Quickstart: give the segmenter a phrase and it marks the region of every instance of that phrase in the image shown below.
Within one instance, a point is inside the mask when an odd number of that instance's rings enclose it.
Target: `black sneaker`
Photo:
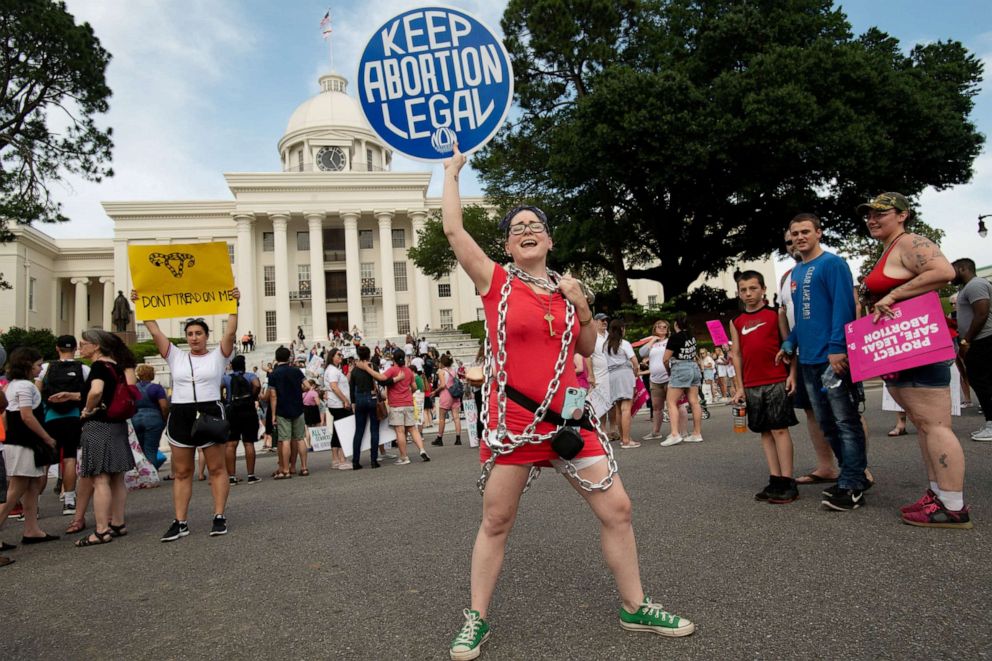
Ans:
[[[189,535],[189,528],[187,522],[181,522],[177,520],[174,520],[165,534],[162,536],[161,541],[166,542],[174,541]]]
[[[822,490],[822,495],[827,498],[835,497],[839,495],[844,490],[840,488],[838,484],[834,484]]]
[[[458,446],[462,445],[462,441],[461,441],[460,437],[456,436],[454,443],[454,445]]]
[[[420,451],[420,456],[423,462],[428,462],[432,460],[425,450]]]
[[[252,484],[260,482],[261,480],[260,478],[253,474],[247,476],[246,483],[248,484]]]
[[[838,511],[847,511],[857,509],[865,504],[864,492],[860,490],[841,489],[836,495],[828,496],[821,501],[823,505],[830,509]]]
[[[236,476],[229,476],[229,484],[233,486],[238,484],[239,480]]]
[[[371,461],[370,463],[370,467],[374,469],[377,468],[379,468],[381,464],[377,461]]]
[[[438,437],[433,441],[431,443],[432,446],[443,446],[443,441],[441,437]]]
[[[213,520],[212,528],[209,534],[211,536],[218,536],[227,534],[228,531],[226,523],[226,519],[223,514],[216,514]]]

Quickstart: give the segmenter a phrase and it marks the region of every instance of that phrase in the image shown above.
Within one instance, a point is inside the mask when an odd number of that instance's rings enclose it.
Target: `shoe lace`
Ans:
[[[656,618],[669,623],[674,623],[674,615],[664,610],[661,604],[653,603],[650,597],[645,597],[640,607],[640,611],[652,618]]]
[[[469,609],[464,609],[463,614],[467,620],[453,642],[453,644],[462,644],[471,645],[475,640],[479,629],[482,625],[482,618],[477,612]]]

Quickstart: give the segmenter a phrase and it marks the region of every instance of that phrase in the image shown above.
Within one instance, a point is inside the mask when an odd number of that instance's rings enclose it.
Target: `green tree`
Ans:
[[[437,279],[451,272],[456,264],[456,259],[444,234],[440,212],[435,210],[426,221],[423,230],[418,233],[417,245],[408,249],[407,254],[417,267],[430,277]],[[501,263],[506,261],[505,240],[498,227],[498,222],[492,217],[487,209],[478,205],[468,205],[463,208],[463,222],[466,230],[490,258]]]
[[[557,260],[606,269],[615,276],[621,300],[630,301],[628,278],[647,278],[663,283],[667,297],[680,294],[701,274],[714,274],[742,259],[763,257],[778,247],[785,222],[800,210],[816,211],[823,219],[829,240],[865,232],[854,206],[883,190],[899,190],[912,198],[928,186],[942,189],[971,179],[973,161],[985,141],[969,119],[983,64],[957,41],[933,42],[903,53],[897,40],[874,28],[854,37],[844,14],[829,0],[510,0],[501,22],[515,70],[515,89],[520,112],[474,160],[488,195],[502,205],[519,198],[537,200],[552,216]]]
[[[0,0],[0,32],[4,46],[0,53],[0,71],[4,84],[0,91],[0,242],[11,239],[6,222],[13,220],[20,223],[65,221],[60,205],[51,195],[51,185],[71,173],[96,182],[113,173],[107,164],[112,150],[111,129],[100,129],[95,122],[95,116],[106,112],[111,91],[105,82],[105,71],[111,56],[101,46],[88,22],[78,25],[63,3],[49,0]]]
[[[16,349],[22,346],[28,346],[36,348],[43,356],[46,361],[57,357],[56,338],[49,329],[24,329],[16,327],[11,327],[4,333],[0,334],[0,344],[6,349],[8,357]]]

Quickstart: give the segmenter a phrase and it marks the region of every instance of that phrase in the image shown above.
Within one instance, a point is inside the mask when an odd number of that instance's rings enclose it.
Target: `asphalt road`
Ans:
[[[815,487],[804,487],[800,501],[783,507],[757,503],[751,497],[767,481],[757,437],[733,434],[728,407],[717,407],[704,427],[705,443],[662,448],[654,442],[618,454],[623,479],[632,497],[644,585],[656,601],[698,623],[696,635],[676,640],[622,631],[617,620],[618,595],[600,555],[596,520],[562,478],[547,470],[524,497],[490,615],[493,632],[482,659],[845,659],[992,658],[992,444],[964,441],[968,468],[967,498],[977,525],[973,531],[919,529],[900,523],[896,507],[917,498],[926,486],[914,437],[885,438],[894,414],[879,412],[879,392],[869,392],[870,462],[878,481],[864,509],[847,513],[825,512]],[[471,448],[433,448],[431,463],[356,472],[329,471],[329,453],[311,455],[312,477],[233,487],[228,510],[230,535],[209,538],[210,501],[206,483],[195,484],[190,536],[175,543],[158,542],[171,519],[169,487],[132,493],[128,506],[129,535],[106,546],[76,549],[66,540],[11,552],[18,562],[0,570],[0,659],[215,658],[444,659],[468,601],[470,551],[480,518],[477,455]],[[44,495],[42,526],[59,533],[67,523],[53,494]],[[794,428],[798,471],[813,467],[805,426]],[[962,439],[981,422],[972,409],[954,424]],[[0,539],[19,543],[21,525],[10,521]],[[647,416],[638,415],[633,426],[637,436],[648,432]],[[273,455],[263,457],[258,473],[267,476],[274,467]]]

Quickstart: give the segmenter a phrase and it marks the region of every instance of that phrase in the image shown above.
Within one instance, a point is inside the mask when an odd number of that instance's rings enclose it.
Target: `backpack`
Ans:
[[[123,371],[113,366],[116,377],[116,383],[112,399],[106,410],[106,419],[110,422],[125,422],[134,416],[137,410],[136,400],[140,397],[140,392],[137,386],[131,386],[127,384]]]
[[[243,372],[232,372],[230,379],[229,399],[231,406],[244,406],[253,403],[253,394],[252,385],[245,376]]]
[[[81,407],[81,401],[71,401],[56,403],[49,403],[49,397],[60,392],[67,392],[82,393],[85,383],[83,376],[82,363],[74,360],[70,361],[57,360],[49,363],[42,386],[42,397],[47,408],[58,413],[67,413]]]
[[[455,374],[451,374],[450,369],[448,373],[452,375],[453,382],[448,388],[449,394],[455,399],[461,399],[464,393],[463,385],[460,379]]]

